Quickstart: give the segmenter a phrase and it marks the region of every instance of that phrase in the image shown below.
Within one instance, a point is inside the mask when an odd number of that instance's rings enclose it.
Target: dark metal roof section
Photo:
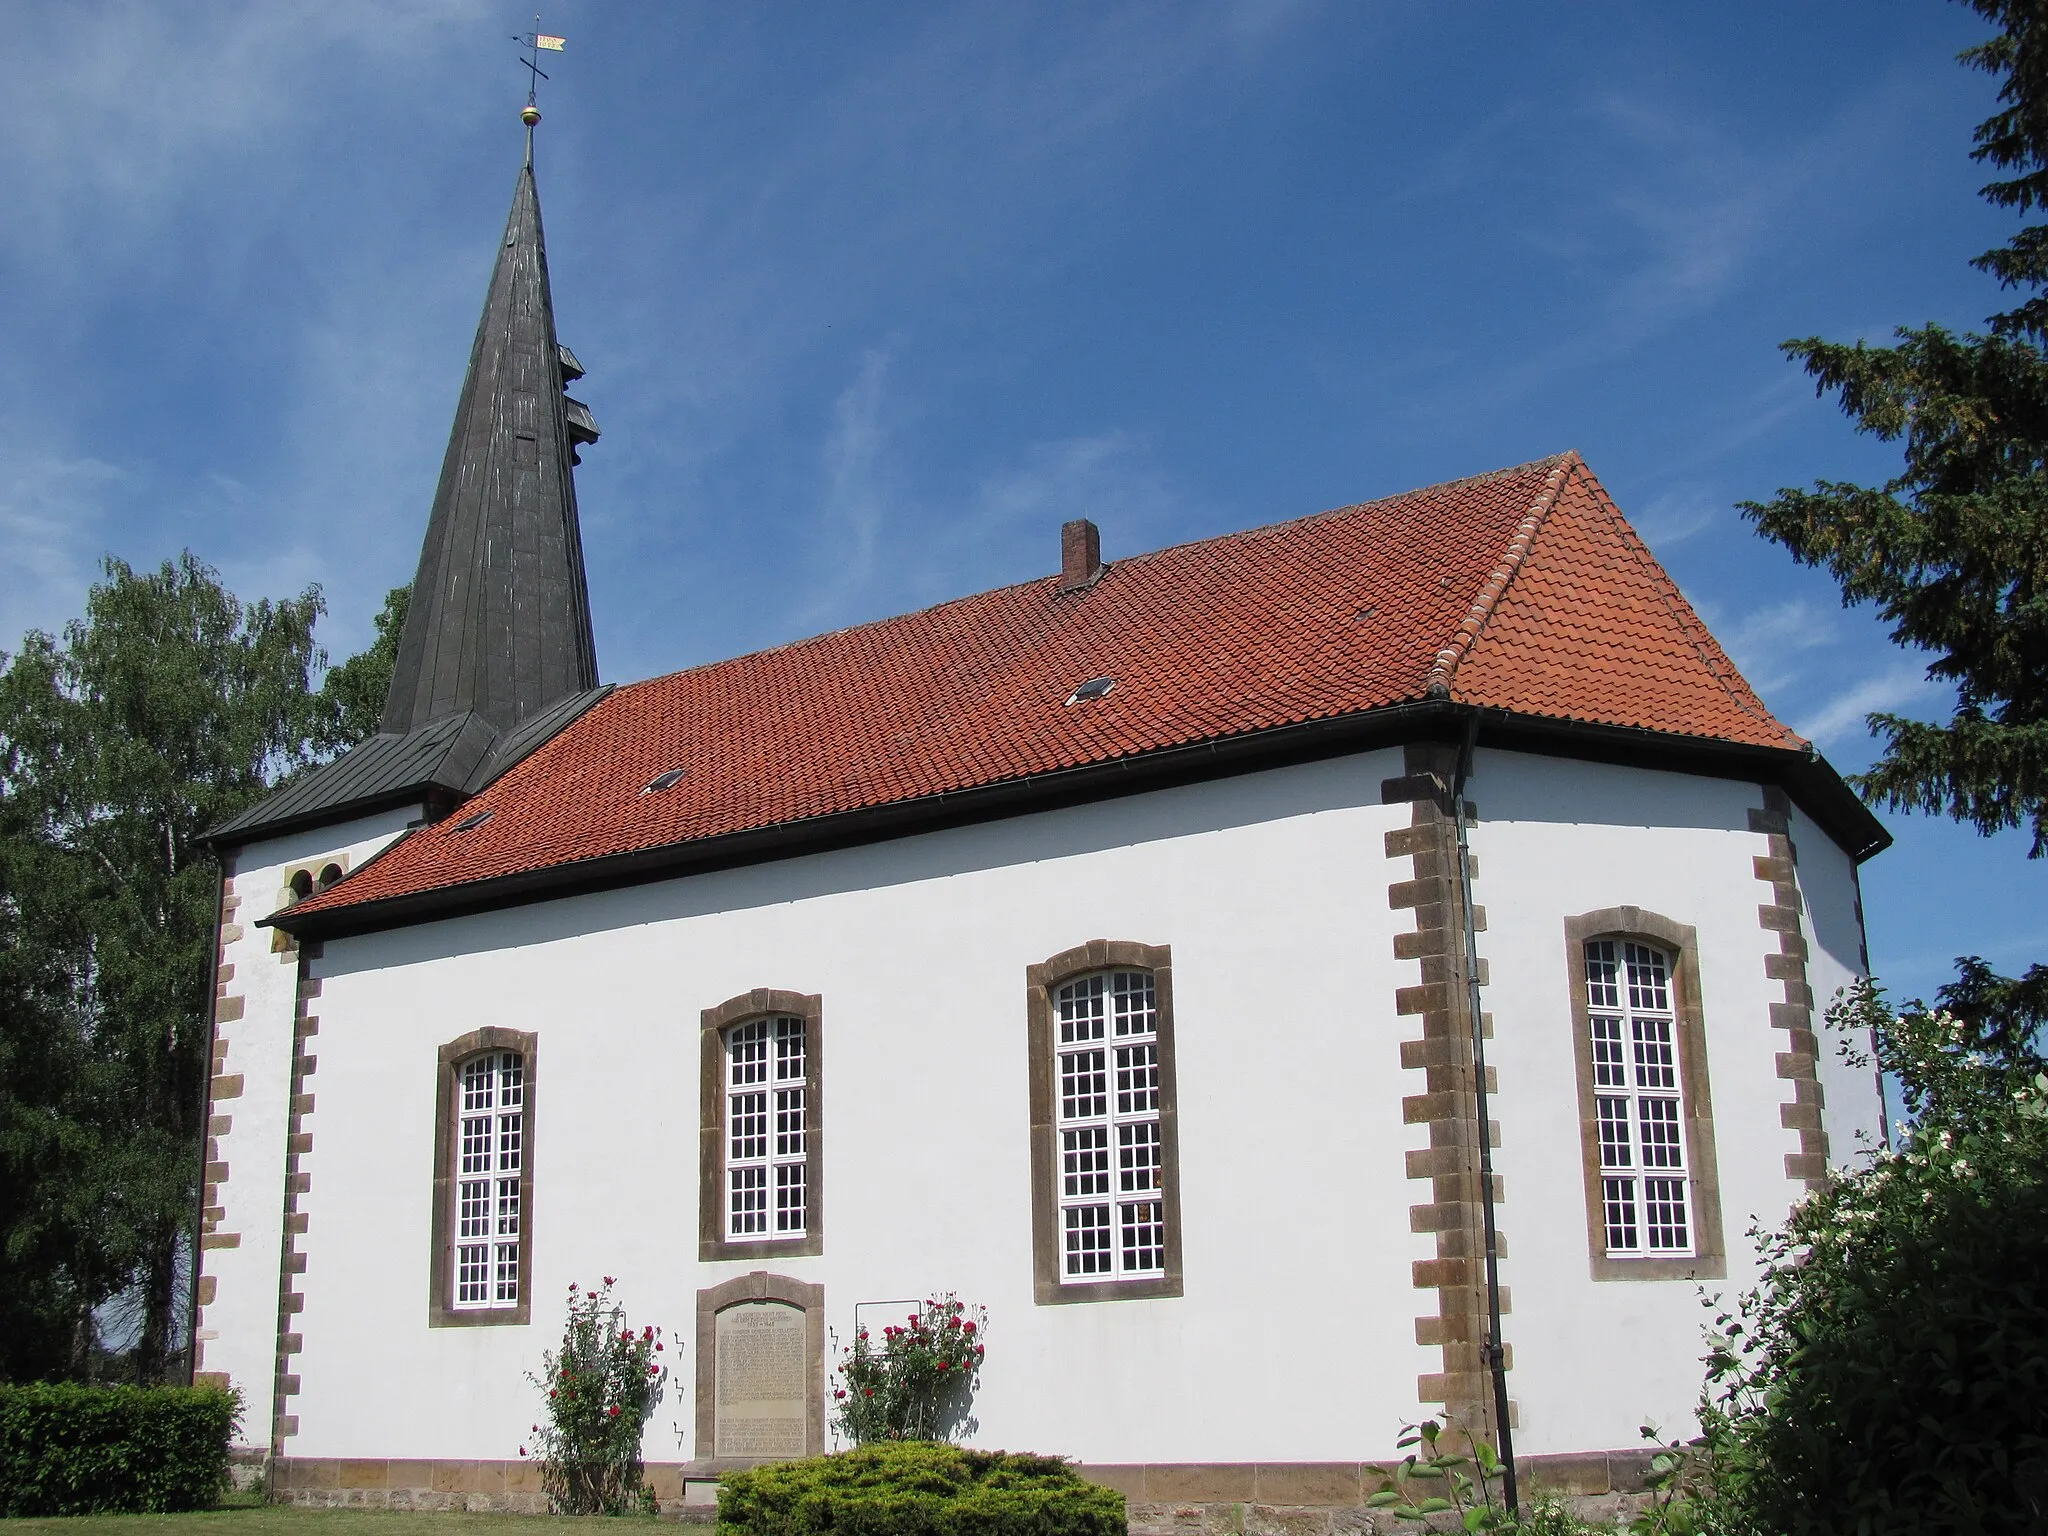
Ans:
[[[429,816],[438,817],[477,793],[572,722],[611,690],[608,685],[566,697],[513,732],[495,733],[474,713],[449,714],[403,734],[381,732],[335,760],[284,783],[254,806],[207,832],[207,841],[219,846],[233,846],[404,805],[426,804]]]
[[[572,471],[580,447],[598,440],[598,427],[587,407],[564,394],[583,366],[555,335],[541,219],[530,154],[518,180],[453,425],[379,733],[342,756],[283,785],[256,805],[208,832],[208,841],[229,846],[407,804],[424,804],[430,817],[441,816],[548,740],[609,690],[599,686]]]
[[[598,677],[572,473],[577,447],[597,438],[588,410],[563,394],[573,357],[556,340],[537,188],[530,165],[522,167],[475,342],[422,551],[381,731],[398,734],[452,712],[472,711],[498,732],[512,729],[558,700],[597,686]]]

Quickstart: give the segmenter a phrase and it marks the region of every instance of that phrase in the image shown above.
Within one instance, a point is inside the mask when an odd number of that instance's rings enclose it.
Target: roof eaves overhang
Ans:
[[[614,691],[608,683],[563,698],[508,732],[488,734],[468,755],[452,759],[445,750],[433,756],[426,772],[407,774],[391,786],[369,794],[346,794],[331,799],[315,798],[299,811],[258,818],[263,801],[202,834],[198,842],[219,857],[250,844],[328,825],[338,825],[395,808],[419,806],[426,821],[440,820],[544,745]],[[327,768],[346,761],[345,757],[321,766]]]
[[[337,938],[637,884],[788,858],[1420,740],[1461,739],[1476,707],[1447,700],[1427,700],[1199,742],[983,786],[680,843],[607,855],[327,909],[288,908],[260,921],[304,939]],[[1826,762],[1809,750],[1757,746],[1479,709],[1484,746],[1779,785],[1858,863],[1890,845],[1890,835]]]
[[[426,807],[431,820],[462,799],[461,791],[430,781],[421,781],[350,801],[316,806],[298,814],[267,820],[253,826],[229,825],[202,833],[198,843],[219,857],[246,846],[322,826],[342,824],[393,809],[414,806]]]
[[[1773,747],[1483,709],[1481,745],[1750,782],[1777,784],[1856,864],[1890,847],[1892,835],[1826,760],[1813,747]]]

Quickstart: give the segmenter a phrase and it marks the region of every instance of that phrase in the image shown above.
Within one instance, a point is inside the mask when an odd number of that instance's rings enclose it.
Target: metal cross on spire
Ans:
[[[540,16],[536,13],[533,32],[523,35],[513,35],[511,39],[529,50],[520,62],[530,71],[528,102],[520,115],[527,128],[527,164],[532,163],[532,129],[541,120],[537,105],[537,81],[550,77],[538,67],[538,53],[543,50],[562,51],[567,40],[562,36],[546,34],[540,30]]]

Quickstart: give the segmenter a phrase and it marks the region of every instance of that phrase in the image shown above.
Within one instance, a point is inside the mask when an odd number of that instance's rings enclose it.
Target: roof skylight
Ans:
[[[466,832],[479,827],[493,818],[495,811],[487,809],[470,815],[454,825],[450,830],[454,833]]]
[[[1097,700],[1107,695],[1115,685],[1115,680],[1108,676],[1100,676],[1081,683],[1066,700],[1066,704],[1070,706],[1078,702]]]
[[[686,776],[687,770],[682,768],[675,768],[658,773],[642,790],[643,794],[663,791],[673,786]]]

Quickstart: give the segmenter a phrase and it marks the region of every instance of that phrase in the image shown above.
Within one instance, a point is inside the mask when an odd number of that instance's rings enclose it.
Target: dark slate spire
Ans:
[[[541,220],[532,166],[532,127],[540,115],[529,103],[527,149],[473,348],[418,567],[411,604],[379,733],[336,759],[292,780],[207,835],[221,849],[406,805],[437,819],[551,738],[601,697],[596,665],[572,471],[579,447],[596,441],[599,432],[587,408],[563,392],[584,370],[555,334]]]
[[[508,732],[564,699],[597,686],[597,671],[572,471],[578,448],[598,436],[587,409],[563,392],[582,369],[555,336],[541,217],[532,166],[530,124],[528,157],[519,177],[473,348],[424,543],[380,731],[400,735],[448,714],[472,712],[496,732]]]

